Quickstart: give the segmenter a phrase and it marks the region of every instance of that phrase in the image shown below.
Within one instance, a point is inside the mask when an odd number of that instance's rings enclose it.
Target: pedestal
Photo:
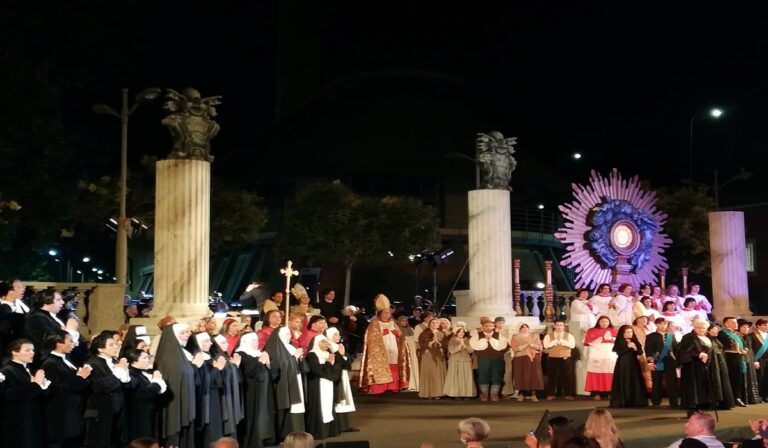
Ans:
[[[719,320],[727,316],[752,316],[749,307],[745,232],[743,212],[733,211],[725,212],[712,212],[708,214],[709,224],[711,263],[713,298],[713,313]]]
[[[196,160],[164,160],[157,163],[156,176],[156,210],[154,264],[154,280],[155,302],[152,317],[171,315],[180,320],[202,318],[208,311],[209,278],[210,198],[210,163]]]
[[[468,200],[469,218],[468,234],[469,246],[470,293],[471,305],[467,311],[469,316],[514,316],[512,288],[512,258],[509,190],[470,190]]]

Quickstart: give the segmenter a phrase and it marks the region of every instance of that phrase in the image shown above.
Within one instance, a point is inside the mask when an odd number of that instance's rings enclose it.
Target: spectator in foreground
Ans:
[[[286,436],[282,445],[283,448],[314,448],[314,444],[315,442],[313,437],[311,434],[304,432],[292,432]]]
[[[458,429],[460,441],[468,448],[483,448],[482,441],[486,439],[490,434],[490,427],[488,423],[480,418],[473,417],[461,421],[458,425]]]
[[[146,437],[148,438],[141,438],[133,440],[128,444],[127,448],[160,448],[159,443],[155,439]]]
[[[239,444],[237,440],[233,438],[229,437],[222,437],[216,441],[212,444],[212,448],[239,448]]]
[[[696,439],[704,443],[707,448],[724,448],[724,445],[714,436],[715,420],[710,414],[702,412],[697,412],[690,415],[685,424],[685,433],[688,438]],[[680,448],[684,439],[678,439],[667,448]]]
[[[571,420],[565,417],[557,416],[548,420],[548,437],[546,442],[540,444],[535,435],[529,433],[524,440],[527,447],[532,448],[546,447],[553,448],[563,448],[568,441],[576,436],[576,433],[573,428]]]
[[[618,430],[616,426],[611,413],[604,409],[594,409],[589,415],[585,423],[584,436],[595,440],[601,448],[624,448],[624,445],[619,436]]]

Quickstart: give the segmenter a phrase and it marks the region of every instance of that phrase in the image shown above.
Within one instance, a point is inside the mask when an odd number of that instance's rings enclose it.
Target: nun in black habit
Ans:
[[[143,325],[131,325],[128,329],[121,345],[119,357],[124,358],[127,350],[134,348],[138,349],[142,351],[148,352],[150,344],[150,338],[147,334],[147,328]]]
[[[305,428],[304,418],[305,410],[304,398],[305,378],[302,372],[302,352],[290,343],[291,337],[291,330],[285,326],[279,328],[272,332],[264,347],[264,351],[269,354],[271,369],[274,373],[273,388],[275,396],[276,410],[275,414],[276,428],[279,440],[283,440],[288,433],[295,432],[303,432]]]
[[[275,417],[274,398],[271,385],[273,379],[272,375],[269,354],[258,349],[258,337],[256,333],[252,332],[242,335],[235,353],[241,356],[240,368],[244,379],[245,411],[244,431],[242,437],[243,447],[248,448],[260,448],[265,445],[274,445],[276,441],[275,432]]]
[[[236,438],[238,425],[244,419],[244,408],[243,404],[244,398],[242,392],[242,376],[239,367],[241,363],[241,356],[236,353],[231,357],[227,354],[229,349],[227,338],[223,335],[219,335],[214,336],[210,353],[212,357],[217,358],[221,355],[228,361],[226,367],[222,370],[223,386],[224,384],[222,399],[222,415],[224,426],[224,436]]]
[[[335,356],[330,353],[328,339],[320,333],[312,339],[306,359],[309,369],[309,373],[307,377],[307,401],[306,426],[307,430],[316,440],[338,435],[333,413],[334,403],[334,382],[340,381],[340,369],[335,364]]]
[[[162,372],[169,391],[161,396],[160,435],[163,446],[171,446],[179,448],[194,448],[193,424],[195,420],[196,412],[195,383],[196,372],[203,362],[202,355],[193,356],[183,348],[192,334],[189,325],[182,323],[177,323],[163,328],[156,354],[155,367]]]
[[[209,334],[205,332],[194,333],[187,343],[187,350],[194,355],[201,354],[204,361],[203,365],[197,371],[196,389],[197,409],[195,426],[196,432],[196,446],[209,446],[223,436],[222,401],[223,384],[222,371],[226,365],[226,360],[220,356],[214,359],[210,354],[210,349],[213,344]]]
[[[349,372],[352,367],[352,358],[341,341],[341,335],[339,329],[335,327],[330,327],[325,331],[325,335],[328,339],[330,351],[334,355],[335,359],[334,367],[340,371],[339,380],[334,383],[334,424],[336,433],[358,431],[358,429],[352,427],[349,422],[348,414],[356,411],[349,376]]]

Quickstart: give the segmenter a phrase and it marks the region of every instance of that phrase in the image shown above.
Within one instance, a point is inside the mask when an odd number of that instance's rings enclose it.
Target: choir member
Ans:
[[[700,284],[696,283],[691,283],[689,286],[689,292],[684,298],[693,297],[696,301],[696,309],[702,311],[706,314],[712,313],[712,306],[708,299],[704,295],[700,294]]]
[[[335,366],[336,358],[329,350],[330,346],[326,337],[321,334],[314,337],[310,344],[310,350],[306,358],[309,369],[307,377],[307,400],[308,404],[306,416],[307,432],[311,433],[316,440],[321,440],[337,434],[333,424],[334,391],[333,384],[340,378],[340,370]]]
[[[241,358],[240,368],[242,373],[244,383],[245,411],[245,428],[243,436],[243,447],[248,448],[262,448],[265,444],[272,445],[276,442],[275,428],[276,424],[274,418],[275,412],[273,394],[271,384],[273,379],[269,354],[259,350],[258,336],[254,331],[243,335],[236,350]]]
[[[231,357],[237,347],[238,343],[241,333],[242,325],[236,319],[232,318],[226,318],[223,322],[219,333],[227,339],[227,344],[229,348],[228,353]]]
[[[663,311],[664,303],[664,297],[662,293],[662,288],[655,284],[652,288],[651,298],[652,302],[651,307],[659,313]]]
[[[24,337],[24,331],[25,317],[30,310],[22,300],[24,287],[20,280],[14,279],[9,281],[0,281],[0,362],[4,360],[8,354],[7,347],[13,340]]]
[[[196,371],[204,362],[201,353],[194,356],[183,348],[191,336],[191,331],[189,325],[184,323],[175,323],[164,326],[157,349],[155,367],[161,371],[171,393],[163,395],[161,401],[161,414],[160,418],[161,430],[160,436],[163,446],[172,446],[178,448],[192,448],[194,444],[194,435],[193,426],[197,412],[195,394],[195,385]]]
[[[47,289],[36,293],[34,300],[34,304],[35,310],[27,315],[24,327],[25,334],[32,340],[35,345],[35,356],[34,365],[39,365],[42,358],[46,351],[44,347],[46,336],[56,331],[65,329],[65,325],[57,316],[63,306],[63,300],[60,293],[52,289]]]
[[[646,389],[638,357],[643,355],[643,347],[635,335],[631,325],[622,325],[618,331],[618,335],[614,344],[613,350],[617,355],[613,377],[610,398],[610,406],[615,408],[630,407],[642,407],[647,405]]]
[[[156,420],[157,403],[159,395],[166,392],[167,386],[160,371],[152,371],[152,361],[148,353],[137,348],[130,348],[123,353],[129,364],[130,381],[124,390],[125,398],[125,414],[126,440],[133,440],[138,438],[154,436],[157,431],[153,424]]]
[[[411,366],[408,384],[408,390],[418,392],[419,388],[419,368],[417,342],[414,331],[409,325],[409,318],[405,315],[400,315],[397,319],[397,324],[405,340],[409,353],[410,366]],[[350,347],[350,355],[354,356],[354,353]],[[355,344],[349,342],[348,346],[353,347]],[[354,336],[350,339],[354,340]]]
[[[309,351],[309,345],[314,337],[324,332],[328,326],[325,317],[321,315],[314,315],[309,318],[308,323],[300,336],[299,341],[301,347],[305,353]]]
[[[612,299],[611,294],[611,289],[610,285],[605,283],[598,286],[597,294],[591,298],[589,300],[595,309],[598,315],[607,315],[609,310],[609,305]]]
[[[664,317],[668,323],[668,327],[667,331],[673,334],[678,342],[680,342],[684,334],[684,329],[686,325],[683,318],[679,314],[673,301],[668,301],[663,304],[661,313],[661,317]]]
[[[45,411],[46,415],[57,417],[48,419],[46,427],[47,448],[64,448],[80,446],[82,408],[81,404],[83,391],[88,387],[87,379],[93,368],[89,365],[79,368],[66,357],[74,349],[74,342],[72,337],[67,331],[59,330],[48,335],[46,339],[46,346],[50,353],[44,360],[42,365],[46,378],[52,383],[46,400]]]
[[[115,362],[119,349],[115,340],[106,333],[101,333],[91,341],[90,349],[92,356],[87,362],[93,369],[89,379],[90,392],[85,409],[85,435],[84,447],[93,448],[102,448],[106,447],[119,448],[126,444],[122,437],[124,409],[124,402],[123,385],[130,382],[127,360],[123,358]]]
[[[590,302],[589,297],[589,290],[585,289],[580,289],[571,303],[570,320],[579,323],[580,328],[585,329],[593,327],[596,324],[598,311],[597,307]]]
[[[29,366],[33,361],[35,354],[34,343],[28,339],[21,338],[13,341],[8,346],[8,353],[11,359],[0,371],[0,375],[6,379],[1,383],[4,390],[1,407],[4,413],[3,417],[0,421],[0,446],[6,447],[43,448],[46,431],[40,429],[45,428],[44,412],[44,398],[51,383],[46,378],[44,370],[40,369],[33,373],[29,370]]]
[[[678,286],[674,284],[667,285],[666,294],[663,299],[664,303],[670,301],[674,302],[677,310],[680,311],[684,306],[684,298],[679,295],[679,290]]]
[[[90,356],[88,344],[84,337],[79,333],[80,321],[74,310],[64,310],[58,313],[65,325],[65,330],[72,336],[74,348],[68,355],[68,359],[74,364],[79,367],[84,365],[87,360]]]
[[[617,356],[613,351],[613,347],[617,334],[616,330],[607,316],[600,316],[595,327],[589,329],[586,334],[584,339],[583,344],[587,348],[587,371],[585,385],[585,390],[592,393],[595,400],[602,400],[601,395],[610,393],[614,369]]]
[[[124,353],[129,349],[136,348],[142,351],[148,352],[151,343],[150,338],[147,334],[147,328],[143,325],[130,325],[128,328],[120,347],[120,357],[124,357]]]
[[[633,320],[633,315],[632,286],[625,283],[619,286],[618,293],[617,295],[613,297],[609,303],[609,308],[616,316],[615,324],[620,326],[625,325],[631,325]]]
[[[508,339],[501,336],[499,332],[495,330],[494,322],[488,316],[482,316],[480,320],[481,328],[474,330],[470,333],[470,344],[477,359],[477,378],[480,401],[498,401],[504,372],[504,363],[503,356],[508,347]]]
[[[258,332],[258,338],[260,345],[259,349],[263,350],[265,345],[271,334],[275,329],[281,326],[282,322],[282,317],[279,310],[270,310],[265,314],[263,319],[264,323],[262,327]]]

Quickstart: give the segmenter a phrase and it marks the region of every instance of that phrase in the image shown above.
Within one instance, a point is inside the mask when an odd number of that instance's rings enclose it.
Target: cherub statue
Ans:
[[[513,147],[516,143],[516,137],[506,138],[499,131],[490,131],[488,134],[478,133],[476,140],[476,162],[479,166],[481,177],[481,188],[486,189],[507,189],[512,190],[509,184],[511,180],[511,174],[515,170],[517,162],[512,155],[515,153]]]
[[[200,93],[192,88],[186,88],[180,93],[168,88],[166,95],[167,100],[162,107],[171,113],[162,120],[162,124],[169,128],[173,139],[173,149],[167,158],[172,159],[183,159],[200,160],[212,162],[214,157],[210,155],[210,140],[216,136],[220,128],[213,119],[217,114],[214,106],[221,104],[221,96],[217,96],[202,98]]]

